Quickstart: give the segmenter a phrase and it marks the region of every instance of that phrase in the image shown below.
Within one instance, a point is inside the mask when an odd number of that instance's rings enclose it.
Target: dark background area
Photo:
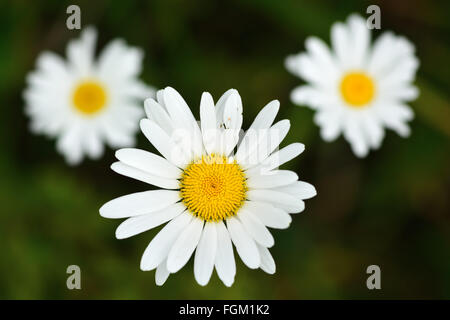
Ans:
[[[79,32],[66,29],[66,9],[73,1],[21,1],[0,2],[0,93],[1,101],[0,134],[0,299],[104,299],[271,299],[450,298],[450,205],[449,201],[450,173],[450,104],[449,100],[450,72],[448,61],[450,54],[450,1],[303,1],[235,0],[224,2],[203,0],[185,1],[77,1],[81,9],[82,26],[95,25],[99,33],[99,49],[116,37],[123,37],[130,44],[145,50],[143,81],[158,88],[170,85],[182,94],[197,116],[201,93],[208,90],[216,100],[229,88],[236,88],[241,94],[244,105],[244,128],[248,127],[256,114],[269,100],[278,99],[282,102],[278,119],[289,118],[293,126],[283,145],[298,141],[306,144],[306,151],[286,166],[299,174],[300,178],[315,185],[319,195],[306,202],[306,211],[294,217],[289,230],[272,230],[277,243],[271,250],[278,267],[275,276],[248,269],[237,259],[237,274],[232,288],[226,288],[214,273],[208,286],[202,288],[194,281],[192,261],[159,288],[154,283],[154,272],[140,272],[139,264],[142,253],[159,228],[126,240],[116,240],[113,234],[120,221],[101,219],[97,210],[105,202],[118,196],[148,189],[148,185],[115,174],[108,168],[114,160],[114,150],[108,150],[100,162],[87,160],[77,167],[68,167],[55,149],[54,141],[30,133],[22,96],[26,74],[34,68],[37,56],[45,49],[63,54],[68,40],[79,36]],[[289,100],[289,92],[302,82],[285,70],[283,63],[287,55],[304,50],[304,41],[308,35],[318,36],[329,42],[331,24],[355,12],[364,15],[370,3],[381,6],[381,31],[374,32],[374,38],[387,29],[404,35],[415,44],[420,62],[416,83],[422,94],[411,104],[416,116],[411,123],[412,135],[405,140],[389,130],[382,147],[364,159],[356,158],[342,137],[332,143],[323,142],[313,121],[313,110],[295,106]],[[81,266],[82,289],[70,291],[66,286],[66,267],[72,264]],[[366,268],[373,263],[381,267],[382,290],[366,289]],[[151,150],[150,145],[140,133],[138,147]]]

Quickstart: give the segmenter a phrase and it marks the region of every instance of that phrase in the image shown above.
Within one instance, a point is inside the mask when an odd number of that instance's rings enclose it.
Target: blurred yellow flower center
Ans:
[[[247,187],[245,174],[241,168],[235,161],[229,163],[227,157],[213,154],[208,156],[202,156],[202,158],[189,164],[183,173],[180,182],[180,189],[182,201],[191,213],[200,218],[206,221],[219,221],[236,214],[246,198]]]
[[[364,73],[360,72],[350,72],[345,75],[342,79],[340,85],[340,90],[344,100],[353,107],[358,108],[362,107],[367,104],[373,99],[375,92],[375,86],[373,80],[368,76]]]
[[[106,92],[102,85],[98,82],[89,80],[80,83],[75,89],[73,95],[73,103],[76,109],[82,113],[87,115],[91,115],[97,113],[105,107],[107,98]]]

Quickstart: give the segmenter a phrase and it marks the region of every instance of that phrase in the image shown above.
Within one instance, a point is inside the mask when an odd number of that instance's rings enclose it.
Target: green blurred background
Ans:
[[[80,34],[65,27],[66,9],[73,1],[1,1],[0,8],[0,93],[2,114],[0,118],[0,299],[104,299],[269,299],[450,298],[450,205],[449,201],[450,119],[449,87],[450,83],[450,39],[449,2],[413,1],[300,1],[234,0],[220,3],[216,1],[80,1],[83,26],[91,24],[98,28],[100,49],[113,38],[120,37],[145,50],[145,65],[142,80],[159,88],[169,85],[179,90],[198,116],[199,97],[203,91],[210,91],[216,99],[229,88],[238,88],[244,102],[244,126],[248,126],[260,108],[272,99],[279,99],[282,105],[278,119],[289,118],[293,126],[283,145],[299,140],[306,145],[306,152],[286,166],[317,187],[318,196],[308,201],[305,212],[294,217],[290,229],[273,231],[277,243],[271,251],[278,267],[275,276],[248,269],[239,261],[234,285],[227,289],[214,273],[208,286],[202,288],[194,281],[192,263],[170,278],[162,288],[154,285],[154,272],[140,272],[139,264],[142,253],[159,228],[126,240],[115,240],[114,233],[119,221],[100,218],[97,210],[105,202],[120,195],[146,190],[147,185],[115,174],[108,167],[114,160],[114,150],[108,150],[102,160],[96,162],[88,160],[76,167],[68,167],[55,150],[55,141],[30,134],[21,94],[26,73],[34,68],[36,58],[43,49],[63,53],[68,40]],[[361,160],[355,157],[342,137],[334,143],[324,143],[312,121],[313,112],[307,108],[294,106],[289,100],[289,92],[301,81],[284,70],[283,61],[286,56],[304,49],[304,40],[309,35],[317,35],[329,42],[330,25],[354,12],[364,15],[369,4],[381,6],[382,30],[392,30],[407,37],[415,43],[421,63],[416,82],[421,92],[419,99],[411,104],[417,117],[411,122],[412,136],[404,140],[389,130],[381,149]],[[372,264],[380,265],[382,274],[382,290],[367,290],[366,285],[366,267]],[[82,290],[66,289],[66,267],[72,264],[81,266]],[[140,133],[138,147],[150,147]]]

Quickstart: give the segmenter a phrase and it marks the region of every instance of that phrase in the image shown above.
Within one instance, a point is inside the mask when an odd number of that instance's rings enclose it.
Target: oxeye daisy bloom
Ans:
[[[393,130],[403,137],[408,137],[410,130],[407,124],[413,117],[413,112],[406,102],[413,100],[418,96],[418,89],[412,85],[419,62],[415,56],[413,44],[403,37],[395,35],[391,32],[385,32],[371,45],[371,34],[364,19],[357,15],[351,15],[345,23],[336,23],[332,26],[331,33],[332,50],[329,49],[323,41],[315,37],[307,38],[305,45],[308,52],[286,57],[285,65],[289,71],[305,80],[307,84],[298,87],[291,92],[292,103],[308,106],[316,111],[314,121],[321,129],[321,136],[326,141],[334,141],[341,133],[350,144],[353,151],[358,157],[365,157],[370,149],[378,149],[383,141],[385,127]]]
[[[267,228],[287,228],[291,221],[290,213],[298,213],[304,210],[304,200],[315,196],[316,190],[311,184],[298,180],[297,174],[287,170],[278,170],[279,166],[299,155],[305,149],[301,143],[294,143],[276,151],[278,146],[287,134],[290,127],[288,119],[273,123],[279,108],[279,101],[272,101],[262,109],[247,132],[240,135],[242,120],[242,103],[238,92],[233,89],[226,92],[215,105],[210,93],[203,93],[200,104],[200,124],[196,121],[190,109],[179,93],[169,87],[157,92],[157,100],[148,99],[144,102],[148,119],[141,120],[140,125],[143,133],[162,156],[138,149],[121,149],[115,154],[119,161],[112,165],[112,169],[118,173],[153,185],[162,189],[141,192],[120,197],[105,204],[100,208],[100,215],[107,218],[128,218],[116,229],[116,238],[122,239],[138,234],[168,222],[151,241],[141,258],[141,269],[145,271],[156,269],[155,278],[157,285],[162,285],[171,273],[175,273],[183,267],[194,253],[194,277],[200,285],[207,285],[215,267],[219,277],[227,287],[233,284],[236,272],[233,245],[244,264],[253,269],[260,268],[270,274],[275,273],[275,263],[268,249],[274,245],[274,239]]]
[[[93,27],[85,28],[79,39],[71,40],[67,47],[67,61],[52,52],[44,52],[37,58],[37,68],[27,76],[28,87],[24,90],[24,99],[26,103],[26,112],[31,119],[31,130],[57,139],[57,150],[64,155],[68,164],[78,164],[85,155],[94,159],[99,158],[103,153],[105,143],[114,148],[128,147],[133,145],[138,127],[138,121],[145,114],[140,104],[145,98],[154,96],[155,90],[145,85],[137,78],[142,68],[143,53],[140,49],[127,46],[123,40],[117,39],[107,45],[96,60],[94,56],[97,33]]]

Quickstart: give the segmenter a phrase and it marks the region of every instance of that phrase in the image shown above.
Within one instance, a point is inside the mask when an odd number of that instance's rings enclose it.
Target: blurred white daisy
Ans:
[[[242,103],[238,92],[232,89],[226,92],[215,105],[210,93],[203,93],[200,104],[200,127],[186,103],[177,91],[169,87],[157,92],[157,101],[148,98],[144,103],[148,118],[141,120],[141,130],[162,156],[138,149],[120,149],[115,155],[120,161],[113,164],[112,169],[118,173],[156,186],[162,189],[131,194],[113,200],[100,207],[101,216],[109,218],[128,218],[116,229],[116,237],[120,239],[130,237],[168,222],[149,244],[141,259],[141,270],[155,270],[156,285],[162,285],[171,273],[175,273],[185,265],[195,250],[194,273],[196,281],[201,285],[207,284],[215,267],[219,277],[227,287],[233,284],[236,271],[232,242],[244,264],[253,269],[260,268],[270,274],[275,273],[275,263],[268,249],[274,245],[274,240],[267,227],[283,229],[288,227],[291,221],[290,213],[298,213],[304,210],[304,200],[315,196],[316,192],[312,185],[298,180],[297,174],[291,171],[276,169],[281,165],[299,155],[305,149],[301,143],[293,143],[280,150],[276,150],[290,128],[289,120],[283,120],[272,125],[279,108],[279,101],[272,101],[262,109],[245,135],[239,135],[242,123]]]
[[[27,76],[28,86],[24,92],[24,97],[26,104],[26,113],[31,117],[31,130],[36,133],[40,133],[57,138],[57,150],[64,155],[69,164],[78,164],[85,155],[94,159],[100,157],[103,153],[105,143],[114,148],[133,146],[139,122],[144,113],[140,105],[143,99],[154,96],[154,90],[146,86],[137,78],[142,68],[143,53],[140,49],[127,46],[123,40],[117,39],[108,44],[95,62],[96,30],[90,27],[84,29],[79,39],[71,40],[67,47],[67,62],[52,52],[44,52],[37,58],[37,69]]]
[[[357,15],[351,15],[345,23],[335,23],[331,30],[332,52],[323,41],[315,37],[308,38],[305,44],[307,52],[287,57],[285,62],[287,70],[304,79],[308,84],[295,88],[291,94],[291,99],[295,104],[306,105],[317,111],[314,122],[321,127],[321,137],[326,141],[335,140],[342,132],[345,138],[351,145],[353,152],[359,157],[365,157],[371,148],[376,149],[380,146],[384,137],[384,127],[394,130],[402,137],[408,136],[410,132],[407,122],[413,118],[413,110],[404,102],[414,100],[418,95],[418,89],[412,85],[419,62],[415,56],[413,44],[403,37],[397,36],[390,32],[384,32],[371,47],[371,35],[364,19]]]

